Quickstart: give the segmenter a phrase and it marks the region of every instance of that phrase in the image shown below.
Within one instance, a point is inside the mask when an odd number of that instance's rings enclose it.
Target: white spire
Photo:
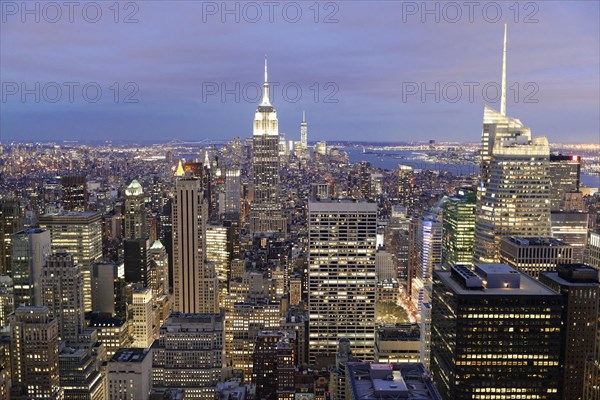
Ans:
[[[271,105],[269,97],[268,73],[267,70],[267,57],[265,53],[264,79],[263,90],[263,96],[261,104],[261,106],[269,106]]]
[[[303,113],[302,122],[306,122],[305,115],[305,111],[303,111]]]
[[[500,112],[502,115],[506,115],[506,64],[507,42],[507,24],[505,24],[504,35],[503,59],[502,70],[501,96],[501,107]]]

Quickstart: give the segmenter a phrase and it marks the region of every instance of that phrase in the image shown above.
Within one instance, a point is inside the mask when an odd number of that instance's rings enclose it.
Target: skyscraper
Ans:
[[[460,264],[471,264],[473,256],[473,246],[476,205],[476,194],[472,191],[460,190],[457,196],[449,198],[443,207],[443,227],[442,250],[442,265],[449,267]]]
[[[205,262],[206,250],[206,237],[207,203],[200,185],[200,179],[188,176],[177,180],[172,208],[173,218],[173,279],[174,311],[189,313],[216,312],[218,308],[218,285],[214,271],[210,271]]]
[[[42,269],[46,262],[46,259],[51,252],[51,236],[48,230],[36,228],[30,228],[16,233],[12,238],[12,276],[14,284],[14,298],[15,308],[22,306],[38,306],[42,305],[42,298],[41,283]]]
[[[375,337],[375,294],[377,282],[375,264],[377,225],[377,207],[375,203],[345,201],[309,202],[309,262],[308,281],[309,295],[308,299],[309,317],[309,361],[312,365],[318,362],[331,364],[336,354],[338,340],[344,338],[349,339],[354,354],[365,361],[373,359],[373,349]]]
[[[74,263],[72,254],[64,253],[57,253],[49,256],[44,267],[42,269],[42,277],[41,281],[42,291],[43,305],[47,307],[51,318],[58,320],[60,340],[65,340],[71,343],[77,343],[84,326],[83,293],[83,281],[81,273],[79,269]]]
[[[11,361],[12,371],[11,376],[12,382],[11,399],[45,399],[58,400],[63,398],[63,392],[59,380],[59,333],[58,320],[51,318],[47,307],[19,307],[11,317]]]
[[[423,303],[430,303],[431,293],[431,282],[433,271],[441,266],[442,256],[442,222],[432,216],[415,218],[411,223],[410,257],[409,255],[409,282],[411,301],[416,310],[420,310]]]
[[[82,212],[87,210],[88,202],[88,198],[86,177],[83,175],[69,175],[61,178],[62,200],[62,208],[66,211]]]
[[[478,397],[496,399],[533,398],[547,400],[558,400],[560,386],[561,296],[546,286],[504,264],[475,264],[475,272],[465,266],[452,267],[450,271],[435,271],[432,301],[431,340],[431,369],[436,387],[444,400],[470,400]]]
[[[302,121],[300,125],[300,137],[301,135],[300,145],[301,149],[300,150],[300,154],[302,158],[308,158],[310,154],[308,147],[308,136],[307,138],[308,130],[308,124],[306,120],[305,113],[303,110]]]
[[[19,202],[14,200],[2,200],[0,203],[0,275],[9,275],[11,272],[12,235],[23,229],[23,219],[21,213],[21,207]]]
[[[562,346],[560,363],[562,371],[561,393],[564,400],[583,400],[584,396],[583,392],[584,386],[586,362],[589,358],[593,357],[597,331],[597,321],[600,291],[598,284],[598,272],[593,268],[580,264],[560,265],[555,272],[545,272],[540,275],[540,281],[553,289],[563,297],[562,317]]]
[[[548,174],[549,164],[549,144],[545,137],[531,139],[531,131],[518,120],[506,117],[506,27],[505,25],[502,77],[501,113],[486,106],[484,110],[480,168],[481,180],[478,191],[477,206],[477,217],[475,225],[474,262],[499,262],[500,239],[504,236],[514,235],[521,236],[550,236],[550,182]]]
[[[132,310],[133,318],[131,322],[133,325],[133,347],[144,348],[150,347],[155,338],[154,326],[153,301],[152,290],[149,288],[138,288],[132,294],[132,302],[131,306]]]
[[[241,209],[241,194],[240,169],[228,169],[225,173],[225,213],[240,213]]]
[[[550,155],[549,174],[551,188],[551,211],[563,209],[564,199],[565,194],[579,191],[580,181],[581,157],[574,155]]]
[[[415,201],[414,178],[414,172],[412,167],[407,165],[398,165],[398,200],[399,204],[405,207],[407,214],[412,215],[414,212]]]
[[[538,280],[541,272],[551,271],[555,271],[557,266],[561,264],[569,264],[573,262],[573,247],[557,239],[550,237],[515,237],[511,236],[502,238],[500,249],[500,258],[502,262]]]
[[[63,212],[46,214],[39,218],[40,227],[46,229],[50,229],[52,253],[69,253],[73,255],[73,260],[79,267],[82,273],[84,285],[84,309],[87,313],[92,310],[91,295],[91,268],[94,263],[101,261],[102,257],[102,221],[101,214],[96,212]]]
[[[133,180],[125,191],[125,210],[124,214],[125,228],[125,239],[139,239],[147,237],[147,232],[145,206],[145,201],[143,189],[137,180]]]
[[[263,88],[263,96],[255,114],[253,129],[252,152],[252,168],[254,191],[254,198],[251,204],[250,227],[251,232],[260,232],[287,231],[287,221],[281,215],[280,181],[279,136],[277,114],[269,99],[269,88],[267,72],[267,63],[265,58],[265,74]]]

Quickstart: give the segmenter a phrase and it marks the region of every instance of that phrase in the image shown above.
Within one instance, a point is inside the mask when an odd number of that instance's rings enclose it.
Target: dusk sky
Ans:
[[[298,140],[302,111],[306,109],[310,141],[326,140],[413,141],[433,139],[440,141],[479,141],[484,103],[499,109],[499,101],[485,101],[482,87],[488,83],[488,97],[497,100],[495,89],[501,75],[503,24],[508,23],[508,115],[522,120],[536,136],[547,135],[551,142],[599,143],[600,127],[600,1],[479,2],[469,22],[469,10],[462,1],[451,4],[428,2],[429,8],[439,7],[439,23],[435,14],[424,14],[423,3],[395,1],[275,2],[271,23],[267,2],[226,2],[228,8],[239,12],[225,15],[223,2],[163,1],[114,2],[78,3],[71,16],[61,0],[52,8],[33,1],[26,2],[34,13],[26,14],[22,2],[2,1],[0,68],[2,87],[0,122],[1,141],[128,140],[150,141],[249,138],[252,132],[252,121],[258,100],[255,87],[262,84],[264,56],[268,54],[269,80],[280,84],[272,89],[281,129],[288,139]],[[423,100],[420,91],[424,85],[432,91]],[[469,99],[469,82],[475,82],[473,100]],[[462,88],[462,97],[456,101],[456,87]],[[495,4],[500,6],[501,17],[497,20]],[[222,99],[221,87],[231,91]],[[458,9],[462,16],[452,23]],[[257,9],[262,14],[255,23]],[[417,94],[406,93],[418,87]]]

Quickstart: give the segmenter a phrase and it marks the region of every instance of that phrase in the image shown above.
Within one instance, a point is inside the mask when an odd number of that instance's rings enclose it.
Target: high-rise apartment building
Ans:
[[[45,399],[58,400],[63,399],[63,390],[60,386],[59,375],[59,332],[58,321],[50,317],[48,307],[19,307],[11,317],[11,376],[12,382],[11,399]]]
[[[591,267],[580,264],[559,265],[556,271],[542,273],[539,279],[542,283],[560,293],[563,299],[562,314],[562,328],[561,357],[560,362],[562,373],[561,393],[564,400],[584,400],[584,390],[586,361],[593,356],[597,332],[597,324],[600,293],[598,281],[598,271]]]
[[[101,214],[96,212],[62,212],[60,213],[51,213],[40,216],[39,223],[41,228],[50,230],[51,236],[51,244],[52,252],[57,253],[69,253],[73,255],[73,260],[80,268],[83,276],[84,286],[84,309],[86,313],[92,310],[91,295],[91,268],[94,263],[101,261],[102,257],[102,223]]]
[[[42,305],[41,277],[42,273],[42,269],[51,250],[51,235],[48,230],[36,228],[29,228],[16,233],[12,238],[12,275],[14,286],[14,300],[15,308],[22,306],[38,306]]]
[[[83,280],[80,269],[74,263],[72,255],[67,253],[57,253],[50,255],[47,259],[46,264],[42,269],[42,275],[41,280],[43,305],[49,308],[50,317],[58,321],[59,331],[59,338],[70,343],[78,343],[79,339],[79,334],[83,331],[84,325],[83,292]]]
[[[550,237],[516,237],[510,236],[502,239],[500,249],[500,257],[502,262],[538,280],[541,272],[555,271],[557,266],[561,264],[569,264],[573,262],[573,247],[557,239]]]
[[[460,190],[456,196],[449,198],[443,207],[443,226],[442,249],[442,264],[446,267],[468,264],[472,263],[476,204],[476,193],[466,190]]]
[[[377,280],[375,266],[377,223],[377,207],[376,203],[344,201],[309,202],[309,265],[308,276],[309,340],[309,361],[312,365],[316,363],[333,364],[339,339],[349,339],[354,354],[365,360],[373,360],[373,349],[375,337],[375,295]]]
[[[265,61],[265,73],[262,100],[258,107],[254,117],[252,147],[252,168],[254,195],[251,205],[250,220],[250,232],[287,232],[287,221],[282,215],[280,188],[279,131],[276,111],[270,101],[266,59]]]
[[[153,388],[183,388],[185,392],[185,399],[211,400],[215,398],[216,385],[220,380],[224,363],[224,324],[224,319],[222,315],[214,314],[188,314],[173,312],[160,329],[160,336],[157,343],[153,344],[152,351],[153,362],[152,366]]]
[[[434,271],[431,330],[431,370],[436,386],[443,400],[458,400],[478,398],[501,399],[528,398],[559,400],[560,380],[561,314],[562,299],[559,294],[528,276],[504,264],[476,264],[474,271],[465,266],[452,267],[450,271]]]
[[[143,188],[137,180],[133,180],[125,191],[125,208],[124,212],[125,232],[125,239],[143,239],[147,238],[147,230],[145,204],[145,200]]]
[[[173,219],[173,281],[174,311],[189,313],[216,312],[218,308],[218,282],[213,268],[212,272],[205,261],[206,253],[206,223],[208,210],[206,201],[198,179],[188,176],[177,180],[172,209]]]

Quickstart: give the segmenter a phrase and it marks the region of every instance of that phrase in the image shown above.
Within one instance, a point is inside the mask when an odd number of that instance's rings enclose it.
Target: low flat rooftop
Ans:
[[[150,352],[146,349],[140,348],[121,348],[114,354],[110,361],[113,362],[142,362],[145,358]]]
[[[524,274],[519,272],[520,276],[520,287],[516,288],[508,288],[504,287],[498,288],[485,288],[481,290],[473,290],[466,289],[456,280],[452,277],[450,271],[439,271],[434,271],[434,273],[442,282],[456,293],[462,295],[470,295],[474,296],[487,295],[494,295],[511,296],[509,295],[524,296],[557,295],[554,291],[536,280]]]

